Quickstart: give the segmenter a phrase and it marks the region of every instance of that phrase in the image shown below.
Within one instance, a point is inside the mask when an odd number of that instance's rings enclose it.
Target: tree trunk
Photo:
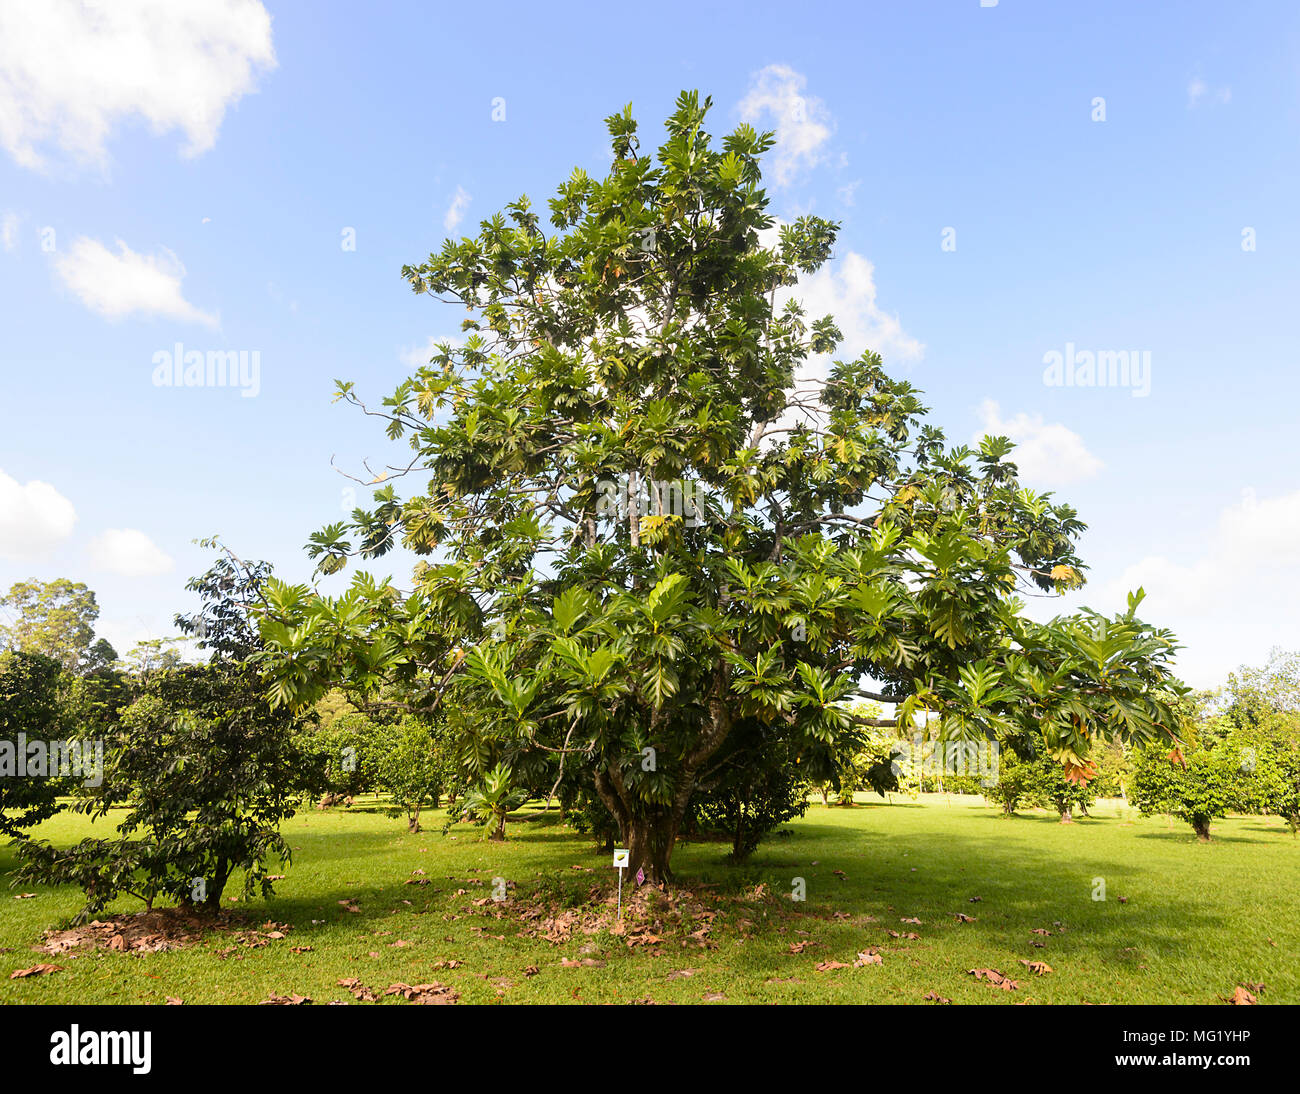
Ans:
[[[208,888],[205,899],[200,906],[205,913],[212,915],[219,915],[221,898],[231,872],[231,866],[227,860],[223,858],[218,861],[211,883]]]
[[[633,880],[639,870],[644,870],[645,883],[656,884],[669,884],[672,880],[670,861],[676,837],[678,822],[669,816],[659,816],[634,819],[629,826],[628,837],[629,861],[628,874]]]
[[[1210,817],[1197,815],[1192,817],[1192,824],[1198,839],[1203,842],[1208,842],[1210,839]]]
[[[625,784],[620,760],[614,759],[596,772],[595,785],[599,796],[619,825],[620,835],[629,850],[629,873],[634,880],[639,870],[644,871],[645,882],[667,886],[672,880],[670,861],[675,842],[695,788],[695,775],[722,744],[730,730],[732,722],[728,701],[730,697],[725,664],[720,660],[715,667],[713,686],[708,698],[708,716],[698,742],[680,764],[674,794],[670,803],[652,808],[637,800]]]
[[[1060,821],[1061,824],[1069,824],[1073,823],[1072,810],[1071,805],[1067,804],[1059,807]]]

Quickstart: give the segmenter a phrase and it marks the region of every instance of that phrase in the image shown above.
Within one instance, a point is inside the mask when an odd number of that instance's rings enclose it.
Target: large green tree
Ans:
[[[1051,593],[1083,582],[1074,542],[1083,527],[1072,508],[1019,486],[1008,439],[987,438],[977,450],[948,446],[909,384],[888,377],[876,352],[828,362],[842,338],[832,316],[806,316],[789,289],[829,259],[839,226],[814,216],[777,226],[761,183],[760,159],[775,139],[743,124],[718,143],[703,128],[710,102],[683,92],[656,154],[641,147],[630,107],[608,119],[614,163],[603,180],[576,169],[549,202],[549,226],[524,197],[403,274],[413,291],[455,305],[466,338],[449,342],[377,407],[340,382],[339,397],[385,419],[388,436],[410,449],[378,477],[373,506],[312,536],[310,551],[326,573],[402,546],[422,556],[406,589],[361,571],[340,597],[271,581],[263,631],[280,702],[312,703],[332,685],[426,715],[451,698],[464,718],[470,761],[479,772],[507,770],[521,787],[579,777],[600,800],[650,881],[668,880],[673,843],[710,760],[736,735],[775,756],[829,754],[854,720],[909,725],[924,712],[951,738],[1029,731],[1069,770],[1085,769],[1096,740],[1113,733],[1145,740],[1172,734],[1172,636],[1137,619],[1138,594],[1116,618],[1087,613],[1040,625],[1022,615],[1017,589]],[[863,720],[849,706],[864,699],[894,706],[890,716]]]
[[[90,651],[99,610],[95,595],[86,585],[62,578],[49,582],[33,580],[15,583],[4,597],[0,597],[0,607],[13,621],[8,624],[0,624],[0,648],[7,647],[55,658],[70,672],[75,672],[87,661],[98,667],[100,652],[92,657]]]

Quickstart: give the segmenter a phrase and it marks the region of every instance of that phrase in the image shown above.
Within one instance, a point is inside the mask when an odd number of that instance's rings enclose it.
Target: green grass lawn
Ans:
[[[1163,818],[1141,819],[1116,803],[1098,804],[1092,817],[1064,827],[1042,812],[1005,819],[979,799],[929,796],[916,803],[896,796],[890,805],[874,797],[851,809],[815,805],[743,867],[726,866],[724,844],[679,844],[672,863],[696,913],[679,924],[669,916],[657,942],[633,947],[604,928],[558,944],[520,933],[537,925],[519,913],[538,904],[582,909],[594,884],[614,887],[609,858],[551,815],[523,812],[511,821],[509,842],[492,844],[467,825],[412,835],[376,807],[303,812],[284,827],[295,858],[273,901],[228,905],[257,928],[270,919],[291,927],[284,938],[254,949],[232,942],[232,931],[214,932],[196,947],[142,955],[100,951],[53,957],[32,951],[46,928],[66,923],[80,905],[78,891],[35,887],[35,898],[15,899],[12,850],[0,848],[0,1003],[162,1003],[168,995],[190,1003],[256,1003],[272,994],[354,1002],[337,980],[352,976],[379,992],[395,982],[450,984],[464,1002],[786,1002],[923,1003],[928,992],[958,1003],[1216,1003],[1241,984],[1264,984],[1259,1003],[1300,1003],[1300,844],[1277,818],[1235,817],[1214,824],[1212,843],[1198,844],[1189,827]],[[104,827],[63,814],[39,829],[42,837],[69,843]],[[998,990],[967,970],[996,968],[1019,983],[1016,991]],[[61,972],[11,981],[8,973],[41,962],[58,962]],[[513,883],[504,905],[486,900],[498,875]],[[875,947],[883,962],[854,968],[856,953]],[[806,902],[788,900],[795,877],[806,879]],[[1045,961],[1053,972],[1035,977],[1020,960]],[[1093,900],[1094,878],[1104,878],[1107,900]],[[138,911],[138,902],[123,901],[109,912]],[[818,962],[845,962],[849,967],[817,971]],[[426,885],[405,884],[421,869]]]

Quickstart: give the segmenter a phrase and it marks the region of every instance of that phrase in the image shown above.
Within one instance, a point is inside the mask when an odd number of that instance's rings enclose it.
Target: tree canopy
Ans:
[[[0,608],[12,617],[12,623],[0,626],[0,648],[7,647],[54,658],[69,672],[77,671],[88,659],[96,668],[110,648],[97,647],[92,658],[90,651],[99,610],[95,595],[85,584],[61,578],[50,582],[32,580],[15,583],[4,597],[0,597]]]
[[[463,751],[476,773],[507,771],[519,787],[576,778],[603,804],[649,880],[665,881],[678,828],[710,762],[730,742],[755,742],[747,761],[827,765],[854,722],[907,726],[924,714],[950,739],[1032,733],[1071,778],[1087,780],[1098,741],[1171,739],[1175,728],[1174,636],[1137,618],[1141,591],[1113,618],[1088,611],[1038,624],[1025,616],[1019,593],[1054,594],[1084,582],[1075,542],[1084,526],[1071,506],[1019,486],[1010,440],[990,436],[976,448],[948,444],[909,383],[889,377],[877,352],[831,360],[843,337],[832,316],[807,316],[789,290],[831,257],[839,225],[811,215],[780,225],[769,212],[759,164],[774,138],[743,124],[717,142],[704,129],[709,100],[683,92],[654,154],[642,149],[630,106],[607,119],[614,163],[603,180],[576,169],[550,201],[547,221],[523,197],[403,274],[413,291],[457,306],[463,329],[377,407],[340,381],[338,398],[380,417],[409,452],[378,477],[372,505],[310,537],[309,551],[325,574],[403,547],[421,557],[406,588],[362,570],[340,596],[269,580],[261,627],[278,702],[312,704],[335,685],[376,705],[429,714],[450,701],[465,712]],[[850,707],[863,699],[893,706],[892,715],[864,719]]]

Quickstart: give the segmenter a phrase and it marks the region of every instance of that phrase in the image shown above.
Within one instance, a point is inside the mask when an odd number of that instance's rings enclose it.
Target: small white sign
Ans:
[[[623,868],[628,867],[630,851],[627,849],[615,849],[613,855],[613,866],[616,868]]]

